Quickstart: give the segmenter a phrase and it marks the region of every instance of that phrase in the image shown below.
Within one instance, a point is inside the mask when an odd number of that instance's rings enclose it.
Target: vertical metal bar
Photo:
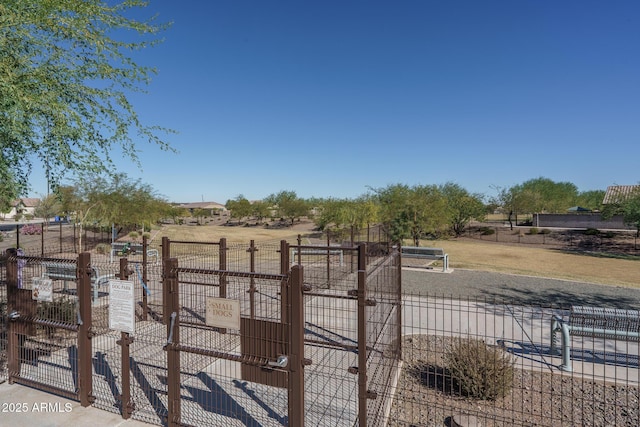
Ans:
[[[288,279],[286,278],[281,281],[281,323],[290,324],[289,293]],[[290,247],[286,240],[280,240],[280,274],[286,275],[289,271],[289,265]]]
[[[367,427],[367,340],[366,317],[366,244],[359,244],[357,249],[358,259],[358,315],[357,317],[358,327],[358,415],[359,427]]]
[[[20,377],[20,367],[21,363],[20,358],[21,350],[20,345],[22,341],[19,336],[18,331],[19,326],[15,320],[8,320],[7,337],[7,364],[9,385],[14,383],[14,377]],[[6,264],[7,300],[7,314],[17,313],[16,301],[18,289],[18,270],[17,259],[14,257],[8,257]]]
[[[60,220],[59,225],[59,250],[61,254],[62,252],[62,242],[63,238],[62,227],[62,220]]]
[[[288,413],[290,426],[304,426],[304,328],[303,267],[300,265],[294,265],[291,270],[289,299],[290,303],[291,319],[289,326],[289,373],[288,396],[289,409]]]
[[[227,270],[227,242],[226,238],[221,238],[219,244],[219,268],[222,272]],[[225,275],[221,275],[219,279],[219,296],[222,298],[226,298],[227,294],[227,278]]]
[[[146,285],[142,287],[142,309],[143,313],[142,316],[142,320],[144,321],[148,320],[148,305],[147,292],[148,286],[146,290],[145,287],[148,284],[147,275],[148,253],[147,255],[148,247],[148,239],[146,235],[143,235],[143,239],[142,270],[142,282]]]
[[[219,271],[227,271],[227,247],[226,238],[221,238],[219,242]],[[219,276],[219,298],[227,298],[227,276],[223,274]],[[227,328],[220,328],[219,332],[223,334],[227,332]]]
[[[297,246],[298,244],[297,253],[298,259],[297,264],[300,265],[301,265],[301,251],[302,253],[301,244],[301,234],[298,234],[297,237]]]
[[[171,319],[170,318],[172,311],[169,305],[168,284],[166,281],[167,267],[166,263],[170,258],[171,251],[170,248],[170,241],[168,237],[162,237],[162,248],[163,276],[162,280],[163,304],[163,323],[169,327]]]
[[[41,256],[44,257],[44,241],[45,227],[45,223],[43,222],[41,226],[42,229],[41,234]]]
[[[20,247],[20,225],[18,224],[16,224],[16,249],[19,249]]]
[[[121,388],[122,392],[120,396],[120,404],[121,414],[123,419],[129,419],[134,409],[134,405],[131,399],[130,362],[130,345],[135,340],[126,332],[121,332],[121,338],[116,343],[121,346]],[[126,280],[129,278],[128,267],[128,259],[125,257],[120,259],[120,272],[119,276],[121,280]]]
[[[398,361],[403,359],[402,350],[402,282],[402,269],[401,248],[398,244],[396,262],[394,266],[396,271],[396,283],[394,284],[397,291],[396,319],[397,327],[396,335],[397,349],[396,347]]]
[[[329,231],[327,231],[327,260],[326,264],[327,270],[326,268],[327,282],[327,288],[331,290],[331,281],[330,274],[331,270],[330,261],[330,240]]]
[[[80,317],[83,320],[79,326],[78,335],[78,389],[79,399],[83,407],[90,406],[95,399],[92,388],[92,343],[91,339],[93,335],[92,324],[91,291],[91,259],[89,253],[83,252],[78,255],[77,268],[77,289]]]
[[[168,300],[163,303],[169,311],[163,315],[167,322],[167,344],[165,348],[167,352],[168,384],[168,403],[167,407],[168,411],[168,416],[167,423],[168,427],[178,427],[181,423],[181,411],[180,370],[180,351],[174,346],[180,343],[179,299],[178,288],[178,276],[177,272],[178,262],[177,258],[171,258],[163,260],[164,275],[163,286],[166,290],[164,294]],[[170,320],[172,315],[175,315],[174,322]]]
[[[255,318],[255,295],[256,289],[255,282],[255,278],[252,276],[250,279],[250,287],[249,291],[250,301],[250,318],[253,319]],[[251,239],[249,249],[246,251],[250,253],[250,271],[251,273],[255,272],[255,251],[257,250],[255,247],[255,241]]]

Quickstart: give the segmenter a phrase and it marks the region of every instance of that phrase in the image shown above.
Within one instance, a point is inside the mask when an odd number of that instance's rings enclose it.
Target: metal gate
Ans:
[[[91,316],[92,282],[96,280],[95,271],[91,269],[89,254],[82,254],[76,259],[30,258],[21,254],[8,258],[6,266],[7,298],[7,365],[9,382],[22,384],[57,394],[81,402],[82,406],[89,406],[92,402],[91,363],[91,335],[92,320]],[[55,271],[60,275],[68,274],[68,280],[54,281],[48,278],[48,274]],[[27,286],[27,282],[36,284]]]
[[[168,425],[304,425],[304,366],[309,362],[304,359],[304,306],[302,302],[302,267],[296,266],[288,273],[288,244],[281,242],[281,272],[276,274],[231,271],[226,268],[226,252],[221,252],[220,268],[196,268],[181,266],[177,257],[171,257],[171,241],[163,239],[164,277],[164,310],[168,337],[166,345],[168,369]]]

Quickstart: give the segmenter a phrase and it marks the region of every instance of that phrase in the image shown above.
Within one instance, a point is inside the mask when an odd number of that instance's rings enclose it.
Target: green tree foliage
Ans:
[[[52,184],[57,184],[66,173],[98,172],[113,168],[111,153],[114,148],[136,163],[140,163],[135,146],[138,141],[146,140],[163,149],[172,149],[159,137],[167,129],[142,124],[129,99],[131,93],[142,91],[156,70],[137,63],[132,56],[134,52],[159,42],[158,34],[167,26],[155,24],[153,17],[143,22],[130,17],[148,4],[143,0],[130,0],[123,2],[60,0],[25,1],[21,0],[4,0],[0,5],[0,198],[4,203],[27,191],[29,173],[35,161],[42,163]]]
[[[114,224],[121,229],[128,230],[138,228],[144,229],[145,225],[150,225],[165,217],[171,208],[167,201],[160,197],[151,186],[144,184],[139,180],[133,181],[125,174],[120,174],[107,179],[101,176],[91,175],[78,180],[74,187],[67,187],[59,193],[61,197],[61,205],[73,213],[75,220],[82,227],[87,224],[106,226]]]
[[[574,184],[567,182],[555,182],[547,178],[541,177],[524,182],[520,187],[519,193],[523,199],[520,205],[526,213],[564,213],[569,208],[575,205],[578,198],[578,192],[577,188]]]
[[[606,191],[604,190],[592,190],[579,193],[576,205],[593,210],[598,210],[602,209],[602,204]]]
[[[37,205],[34,212],[36,216],[42,218],[46,219],[46,227],[48,228],[49,223],[49,219],[61,212],[61,205],[58,199],[55,194],[52,194],[41,198],[40,202]]]
[[[446,200],[450,227],[456,236],[460,236],[472,219],[482,220],[485,216],[485,207],[481,195],[469,193],[466,189],[455,183],[447,183],[439,187],[440,191]]]
[[[250,217],[252,214],[252,206],[249,200],[242,195],[238,195],[235,199],[226,201],[225,207],[230,211],[232,218],[240,220]]]
[[[621,196],[612,203],[605,205],[602,211],[602,219],[608,219],[615,215],[623,215],[623,220],[626,225],[634,227],[636,230],[636,237],[640,237],[640,190],[638,190],[629,195]]]
[[[340,230],[350,228],[360,229],[376,222],[378,218],[379,206],[376,201],[370,196],[365,195],[355,199],[329,199],[318,203],[320,206],[320,212],[314,220],[319,229],[323,230],[327,229],[336,230]]]
[[[401,184],[396,184],[379,189],[374,189],[380,206],[380,218],[392,239],[396,241],[411,238],[415,246],[419,246],[420,239],[428,235],[439,235],[446,232],[448,225],[448,214],[446,200],[436,185],[411,187]]]
[[[290,220],[292,226],[295,220],[307,215],[308,215],[309,209],[308,203],[303,199],[299,198],[294,191],[287,191],[285,190],[267,197],[266,202],[277,209],[278,213],[282,218],[286,218]]]

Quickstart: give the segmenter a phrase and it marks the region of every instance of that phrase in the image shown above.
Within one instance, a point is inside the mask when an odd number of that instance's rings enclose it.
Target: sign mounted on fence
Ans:
[[[239,300],[235,300],[223,298],[219,298],[209,297],[206,302],[206,324],[214,327],[236,329],[240,329],[240,304]]]
[[[53,292],[52,279],[45,278],[37,277],[33,278],[32,289],[32,299],[38,301],[53,302]]]
[[[111,279],[109,282],[109,328],[123,332],[135,333],[135,316],[134,283],[131,281]]]

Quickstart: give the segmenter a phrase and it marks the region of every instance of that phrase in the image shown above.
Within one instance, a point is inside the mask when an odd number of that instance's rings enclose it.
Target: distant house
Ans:
[[[608,186],[603,201],[603,205],[616,203],[621,201],[633,195],[640,194],[640,185],[620,185],[616,186]]]
[[[40,199],[36,198],[21,198],[23,199],[18,199],[13,202],[9,211],[7,212],[0,212],[0,217],[4,220],[10,219],[13,220],[18,216],[23,215],[30,215],[35,216],[35,210],[39,203],[40,203]]]
[[[193,214],[196,209],[201,209],[208,210],[212,216],[217,212],[223,212],[227,210],[225,206],[219,203],[215,202],[197,202],[193,203],[187,203],[179,204],[178,207],[183,208],[189,210],[189,212]]]

